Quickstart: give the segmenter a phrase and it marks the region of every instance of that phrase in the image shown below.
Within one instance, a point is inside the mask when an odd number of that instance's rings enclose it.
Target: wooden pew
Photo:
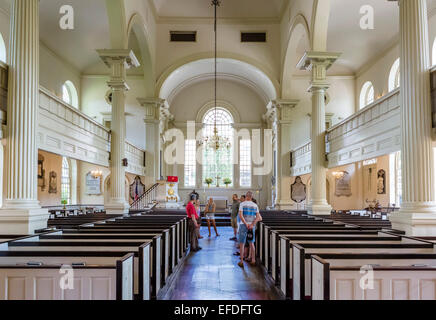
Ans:
[[[106,260],[104,264],[88,265],[73,265],[74,259],[65,258],[64,262],[71,262],[71,268],[74,273],[74,290],[62,290],[60,284],[65,275],[60,272],[61,264],[47,260],[47,264],[40,265],[31,263],[28,261],[22,264],[18,264],[12,261],[3,261],[4,255],[0,253],[0,299],[5,300],[133,300],[133,290],[134,278],[133,273],[134,257],[133,253],[128,253],[120,257],[114,257]]]
[[[290,262],[292,265],[292,274],[293,300],[307,299],[311,299],[311,259],[312,255],[322,254],[326,253],[331,254],[354,253],[381,253],[385,254],[394,253],[435,253],[435,246],[429,243],[411,239],[403,236],[400,241],[393,241],[381,243],[373,239],[357,242],[352,242],[338,243],[334,241],[318,243],[292,243],[292,257]]]
[[[125,233],[128,231],[135,231],[131,233],[143,232],[150,233],[152,229],[162,233],[161,257],[163,261],[163,265],[161,279],[163,285],[174,268],[173,262],[175,262],[174,256],[175,250],[172,244],[174,241],[174,237],[176,234],[176,226],[172,225],[162,225],[156,224],[150,225],[146,224],[128,225],[129,226],[118,224],[100,224],[95,223],[91,224],[79,226],[75,229],[81,232],[85,230],[94,232],[121,233]]]
[[[311,259],[312,271],[312,300],[436,300],[436,295],[435,285],[436,281],[436,254],[357,254],[327,255],[313,255]],[[359,285],[362,280],[362,270],[365,275],[370,266],[372,270],[374,288],[363,288]]]
[[[151,288],[152,297],[156,297],[161,287],[161,260],[160,256],[161,252],[160,247],[161,243],[160,239],[161,235],[145,236],[140,236],[145,239],[139,240],[122,239],[120,234],[119,238],[103,241],[85,239],[78,239],[78,241],[61,240],[53,239],[54,241],[40,240],[40,236],[34,236],[6,243],[0,244],[0,250],[15,252],[31,251],[36,252],[58,251],[65,252],[82,252],[85,254],[89,252],[124,253],[134,253],[134,263],[135,267],[134,288],[135,292],[142,297],[147,297],[147,287],[144,291],[143,285],[146,277],[151,278],[147,283],[152,283]],[[143,274],[150,269],[149,276]],[[58,231],[54,236],[60,235]]]

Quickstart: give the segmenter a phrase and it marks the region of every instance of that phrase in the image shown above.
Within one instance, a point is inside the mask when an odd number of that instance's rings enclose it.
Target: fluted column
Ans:
[[[332,207],[327,203],[326,190],[326,174],[325,145],[325,95],[326,91],[329,87],[327,80],[327,70],[337,59],[340,55],[339,53],[317,52],[306,52],[300,61],[298,67],[312,72],[311,83],[309,90],[312,94],[312,125],[311,138],[312,142],[311,153],[312,175],[312,189],[311,200],[308,206],[308,213],[315,215],[330,215]]]
[[[100,56],[107,66],[111,68],[111,76],[108,85],[111,89],[112,93],[112,108],[111,131],[111,145],[110,168],[111,173],[110,178],[110,197],[109,202],[105,204],[105,209],[107,214],[125,214],[129,212],[129,205],[126,199],[125,178],[125,165],[122,160],[125,159],[125,141],[126,133],[125,110],[125,96],[129,88],[126,82],[126,69],[132,66],[137,67],[139,64],[132,51],[126,50],[97,50]]]
[[[290,159],[291,137],[292,111],[300,101],[298,100],[278,100],[272,102],[277,110],[277,138],[278,136],[277,145],[277,191],[276,206],[283,210],[292,208],[292,203],[290,193],[290,183],[286,184],[287,180],[285,178],[290,176]]]
[[[45,228],[47,226],[48,214],[47,210],[41,209],[37,196],[37,154],[36,135],[39,89],[39,0],[30,0],[26,1],[14,0],[12,3],[10,23],[10,59],[7,116],[8,133],[6,139],[7,143],[6,172],[6,198],[0,214],[0,233],[17,234],[26,234],[33,233],[35,229]]]
[[[138,102],[145,108],[145,118],[144,118],[146,133],[145,131],[146,145],[146,175],[154,181],[160,180],[160,169],[161,129],[161,112],[164,116],[166,110],[164,107],[165,101],[158,98],[137,98]]]
[[[404,230],[411,235],[436,235],[436,208],[434,182],[434,160],[432,144],[432,132],[429,69],[430,65],[427,9],[426,0],[400,0],[400,41],[401,87],[402,109],[401,107],[402,135],[402,201],[400,213],[392,216],[393,227]]]

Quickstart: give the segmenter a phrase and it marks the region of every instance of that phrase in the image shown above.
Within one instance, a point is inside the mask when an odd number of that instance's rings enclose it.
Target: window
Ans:
[[[361,109],[374,102],[374,89],[373,84],[369,81],[363,85],[360,95],[360,109]]]
[[[249,140],[241,140],[240,143],[240,165],[239,163],[240,169],[240,186],[243,187],[251,187],[251,141]]]
[[[212,178],[215,185],[223,185],[223,180],[227,178],[232,181],[231,187],[233,184],[233,148],[216,150],[205,147],[203,151],[203,184],[206,178]],[[203,124],[203,134],[205,137],[213,135],[215,118],[218,132],[218,135],[228,138],[231,141],[233,141],[233,127],[232,129],[233,119],[230,113],[226,110],[218,107],[216,113],[214,108],[208,111],[204,117]]]
[[[436,65],[436,36],[433,43],[432,54],[432,64],[435,65]]]
[[[400,59],[398,58],[394,63],[391,68],[389,76],[389,91],[392,91],[396,89],[400,86]]]
[[[0,32],[0,61],[6,63],[7,56],[6,53],[6,48],[4,40]]]
[[[185,152],[184,175],[184,180],[185,178],[184,185],[187,187],[194,187],[196,184],[196,140],[185,140]]]
[[[402,201],[402,177],[401,158],[401,152],[397,152],[395,155],[395,169],[396,173],[395,177],[396,189],[395,199],[396,201],[396,206],[398,207],[401,205]]]
[[[62,162],[62,166],[61,187],[61,199],[62,201],[66,200],[67,204],[71,204],[71,186],[70,167],[67,158],[63,157]]]
[[[62,97],[63,101],[72,106],[76,108],[78,108],[78,98],[77,91],[74,85],[71,81],[66,81],[62,87]]]

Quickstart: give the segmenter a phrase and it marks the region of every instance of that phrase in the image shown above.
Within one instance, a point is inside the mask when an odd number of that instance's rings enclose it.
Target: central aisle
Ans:
[[[253,267],[246,263],[244,269],[237,266],[239,257],[233,255],[236,251],[236,242],[228,240],[233,236],[233,230],[229,227],[219,227],[218,230],[220,237],[215,237],[212,229],[212,237],[208,239],[208,234],[207,227],[201,227],[201,234],[204,238],[199,240],[200,246],[204,249],[196,253],[190,253],[181,267],[181,269],[170,290],[166,295],[165,299],[170,300],[276,300],[281,298],[276,292],[276,289],[268,284],[260,267]]]

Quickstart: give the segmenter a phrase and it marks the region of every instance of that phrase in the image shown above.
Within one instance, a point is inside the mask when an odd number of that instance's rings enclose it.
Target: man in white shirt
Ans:
[[[240,246],[240,261],[237,266],[244,267],[243,261],[244,257],[243,253],[245,244],[248,241],[250,245],[250,249],[251,265],[256,265],[255,256],[255,227],[258,221],[262,221],[258,206],[252,200],[253,195],[251,191],[248,191],[246,195],[246,201],[241,203],[239,207],[239,223],[238,238],[238,242]]]

